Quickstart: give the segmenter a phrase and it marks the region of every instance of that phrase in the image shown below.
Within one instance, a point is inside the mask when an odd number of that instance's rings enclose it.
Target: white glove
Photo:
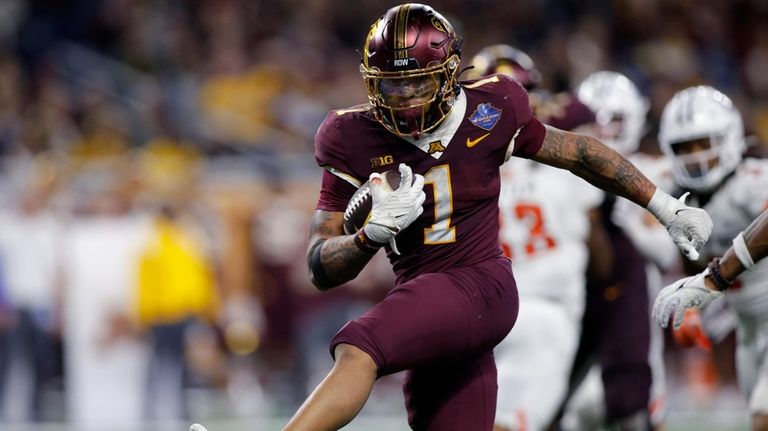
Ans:
[[[674,312],[674,318],[673,325],[675,329],[679,328],[683,320],[686,308],[691,308],[704,309],[715,299],[719,298],[724,293],[709,289],[705,284],[705,278],[709,273],[709,269],[706,269],[699,274],[681,279],[669,285],[662,289],[656,298],[652,312],[653,317],[660,326],[666,328],[670,318]]]
[[[424,179],[422,175],[416,174],[414,181],[411,168],[401,163],[398,168],[401,175],[399,187],[395,190],[391,190],[386,181],[379,173],[372,173],[369,178],[372,201],[372,207],[370,217],[363,229],[367,237],[373,241],[380,243],[389,243],[396,254],[400,255],[393,238],[401,231],[410,225],[423,211],[423,206],[426,196],[423,191]]]
[[[207,431],[207,429],[203,426],[199,424],[195,423],[196,424],[192,424],[190,428],[190,431]]]
[[[657,188],[647,208],[665,226],[676,245],[681,249],[688,259],[694,261],[699,258],[699,251],[709,238],[713,226],[712,221],[708,214],[702,209],[685,205],[685,200],[690,193],[683,194],[679,199],[675,199],[666,193]]]

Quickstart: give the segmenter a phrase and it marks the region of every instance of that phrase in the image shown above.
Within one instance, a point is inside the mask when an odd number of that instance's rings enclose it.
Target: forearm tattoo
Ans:
[[[314,213],[310,228],[310,245],[307,255],[308,266],[311,266],[311,260],[314,249],[318,246],[322,247],[321,251],[320,260],[329,278],[338,284],[342,284],[355,278],[373,256],[360,250],[354,242],[354,235],[344,235],[342,226],[343,220],[343,213],[330,212],[318,210]],[[323,238],[326,241],[320,242]]]
[[[561,168],[567,169],[596,186],[608,192],[622,196],[644,207],[648,204],[655,190],[655,185],[649,180],[630,162],[616,151],[591,137],[568,132],[547,126],[547,130],[542,147],[534,157],[535,160]]]

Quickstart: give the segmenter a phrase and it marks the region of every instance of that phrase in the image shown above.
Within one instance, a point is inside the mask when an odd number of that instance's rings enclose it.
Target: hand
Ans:
[[[398,233],[409,226],[423,211],[423,206],[426,196],[423,191],[424,181],[423,176],[416,174],[414,181],[411,168],[401,162],[399,169],[401,176],[399,187],[395,190],[391,190],[378,172],[371,174],[369,179],[372,199],[372,207],[369,219],[363,228],[366,235],[373,241],[380,243],[390,242],[395,253],[400,254],[393,240]]]
[[[696,275],[679,280],[663,288],[656,298],[652,313],[653,317],[660,326],[666,328],[668,325],[670,317],[674,314],[673,326],[676,330],[680,328],[687,308],[705,309],[713,300],[723,295],[723,292],[716,291],[707,287],[705,279],[709,273],[708,268],[702,272]]]
[[[694,261],[700,257],[698,252],[708,239],[711,233],[713,225],[710,217],[703,209],[687,206],[684,201],[690,193],[683,194],[678,200],[664,193],[657,190],[648,208],[662,223],[667,229],[675,244],[681,249],[688,259]]]
[[[207,429],[203,426],[199,424],[195,423],[196,424],[192,424],[190,428],[190,431],[207,431]]]
[[[707,241],[711,233],[713,226],[711,218],[703,209],[692,207],[685,205],[685,200],[689,193],[685,193],[679,198],[680,207],[674,211],[674,217],[669,222],[666,227],[676,245],[681,249],[688,259],[693,261],[698,260],[699,256],[698,252]]]

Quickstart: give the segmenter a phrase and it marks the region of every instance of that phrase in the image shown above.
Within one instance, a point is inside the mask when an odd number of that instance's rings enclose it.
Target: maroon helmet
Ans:
[[[474,68],[470,70],[469,78],[475,78],[496,73],[502,73],[510,76],[522,84],[528,90],[536,88],[541,84],[541,74],[537,69],[532,59],[524,52],[511,46],[504,44],[499,44],[486,47],[477,53],[472,59],[471,64]]]
[[[457,75],[459,65],[461,38],[457,36],[450,23],[431,7],[420,4],[410,3],[391,8],[372,25],[364,45],[361,72],[367,86],[368,96],[377,120],[390,131],[401,136],[409,135],[417,137],[436,128],[449,112],[459,91]]]

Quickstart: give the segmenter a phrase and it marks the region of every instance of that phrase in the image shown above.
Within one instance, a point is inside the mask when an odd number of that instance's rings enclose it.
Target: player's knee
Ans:
[[[335,355],[336,363],[335,367],[354,369],[359,371],[368,372],[376,375],[378,367],[373,359],[368,353],[353,345],[342,343],[335,347],[334,351]]]

